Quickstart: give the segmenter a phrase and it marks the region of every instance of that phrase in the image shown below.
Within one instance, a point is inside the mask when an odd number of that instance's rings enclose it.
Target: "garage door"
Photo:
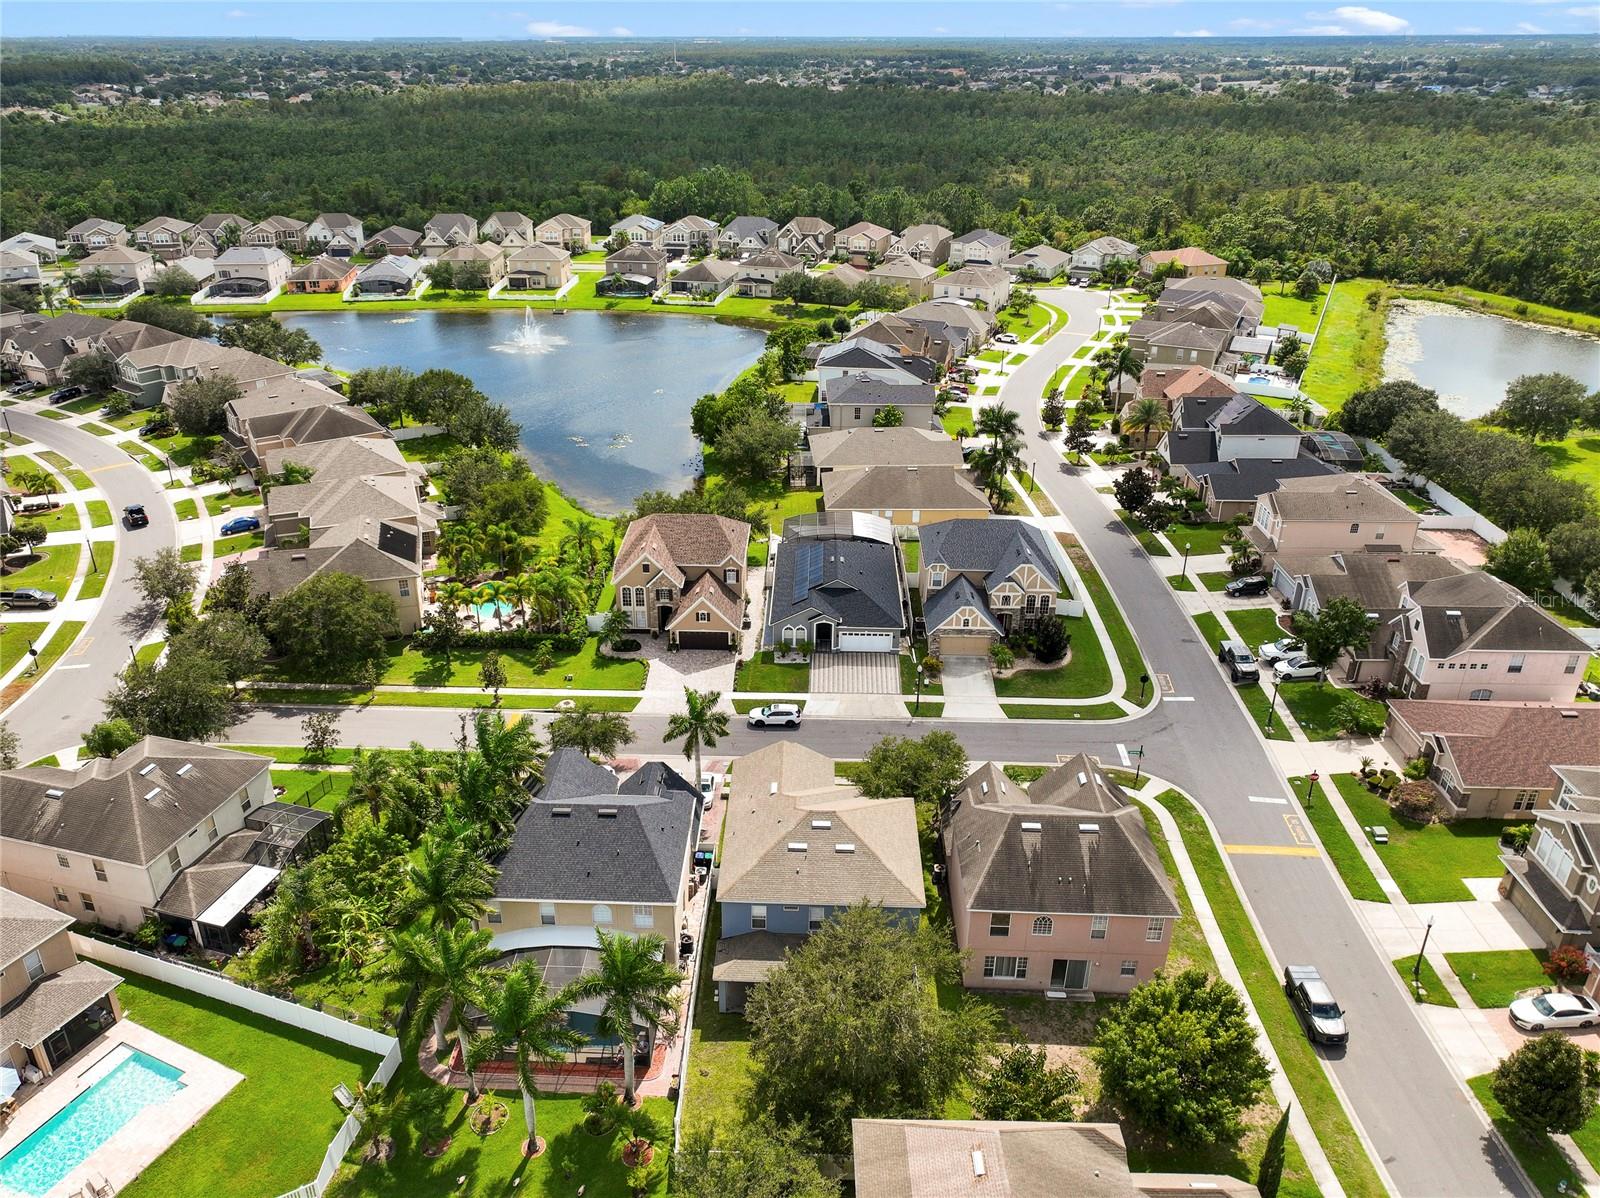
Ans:
[[[991,642],[988,637],[981,636],[950,634],[942,634],[939,640],[940,655],[944,657],[971,656],[987,656]]]
[[[678,634],[678,645],[684,649],[727,649],[729,642],[727,632],[695,631],[683,631]]]
[[[896,635],[886,632],[840,632],[837,639],[836,648],[842,652],[893,652],[896,648]]]

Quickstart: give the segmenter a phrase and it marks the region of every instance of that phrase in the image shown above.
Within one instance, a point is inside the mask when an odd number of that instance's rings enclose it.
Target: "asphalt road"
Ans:
[[[145,607],[132,586],[133,560],[163,547],[177,546],[177,523],[156,476],[115,447],[116,437],[99,437],[75,427],[10,407],[5,414],[13,431],[61,453],[88,472],[117,517],[117,549],[111,575],[98,610],[81,635],[72,656],[45,676],[4,713],[4,721],[19,737],[24,762],[80,741],[89,727],[102,718],[101,698],[116,673],[128,663],[130,646],[147,634],[160,613]],[[129,532],[119,521],[123,507],[142,502],[151,520],[147,527]]]

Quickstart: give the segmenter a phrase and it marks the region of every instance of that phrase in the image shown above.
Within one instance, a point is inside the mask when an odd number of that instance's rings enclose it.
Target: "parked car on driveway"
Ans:
[[[1231,679],[1235,684],[1259,682],[1259,666],[1246,645],[1240,640],[1224,640],[1218,650],[1218,660],[1229,669]]]
[[[174,430],[171,421],[163,417],[158,417],[148,422],[139,429],[140,436],[145,437],[164,435]]]
[[[0,591],[0,606],[11,608],[40,608],[45,609],[54,608],[57,604],[58,598],[55,593],[34,588],[22,588],[9,591]]]
[[[751,727],[780,727],[793,728],[798,726],[801,720],[801,712],[798,705],[789,703],[777,703],[753,709],[747,716],[747,725]]]
[[[260,530],[261,526],[260,518],[253,516],[241,516],[231,519],[222,525],[220,531],[221,535],[228,536]]]
[[[1019,340],[1016,334],[1008,332],[1002,332],[995,335],[993,339],[995,342],[1005,344],[1017,344]]]
[[[1600,1024],[1600,1004],[1588,996],[1553,992],[1515,1000],[1509,1008],[1510,1019],[1516,1026],[1533,1031],[1552,1029],[1588,1028]]]
[[[36,389],[37,384],[27,379],[23,379],[12,383],[6,388],[9,394],[17,395],[26,393]]]
[[[1303,654],[1305,645],[1298,638],[1286,637],[1279,640],[1260,645],[1257,651],[1258,658],[1269,665],[1277,661],[1291,656]]]
[[[79,385],[70,385],[52,392],[48,398],[48,402],[53,405],[67,402],[87,394],[87,388]]]
[[[130,530],[148,526],[150,521],[143,505],[135,503],[124,508],[124,522]]]
[[[1252,575],[1232,580],[1224,588],[1226,595],[1235,598],[1254,597],[1266,594],[1270,588],[1271,583],[1269,578],[1259,575]]]
[[[1284,971],[1284,985],[1287,996],[1309,1039],[1314,1043],[1333,1045],[1345,1045],[1348,1041],[1348,1031],[1344,1014],[1316,967],[1305,965],[1288,965]]]
[[[1307,680],[1320,680],[1324,674],[1322,667],[1313,662],[1302,654],[1295,654],[1277,661],[1273,666],[1274,675],[1280,681]]]

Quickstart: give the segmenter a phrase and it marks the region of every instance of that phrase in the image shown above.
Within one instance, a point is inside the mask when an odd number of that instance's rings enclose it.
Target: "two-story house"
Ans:
[[[930,651],[939,657],[986,656],[992,644],[1037,621],[1056,618],[1056,600],[1065,587],[1063,574],[1053,555],[1045,533],[1033,525],[1011,518],[951,519],[922,529],[919,585]]]
[[[613,562],[612,577],[616,587],[618,608],[628,617],[631,628],[667,636],[669,643],[685,649],[737,649],[744,616],[744,584],[750,526],[721,516],[690,513],[658,513],[631,521]]]
[[[910,798],[864,799],[855,787],[837,782],[831,757],[791,741],[780,741],[740,758],[733,776],[725,813],[717,892],[720,927],[713,970],[719,1011],[743,1011],[750,990],[782,963],[787,954],[841,910],[863,902],[879,905],[907,927],[914,927],[926,907],[914,801]]]
[[[1172,250],[1149,251],[1139,258],[1139,273],[1150,276],[1159,268],[1170,263],[1176,264],[1180,273],[1186,277],[1221,277],[1227,275],[1229,262],[1197,247],[1190,246]]]
[[[162,336],[166,331],[144,326],[152,331],[139,337],[137,344],[129,345],[109,332],[98,341],[117,357],[117,389],[130,398],[137,407],[151,407],[164,401],[170,388],[197,377],[226,375],[249,394],[252,390],[290,379],[294,369],[273,359],[239,348],[224,347],[209,341],[183,337]],[[113,348],[113,339],[121,348]]]
[[[823,347],[817,358],[817,377],[824,394],[831,383],[846,378],[869,379],[896,386],[930,386],[939,376],[939,366],[933,359],[901,351],[874,340],[849,338]]]
[[[1484,572],[1475,572],[1403,585],[1398,613],[1385,627],[1385,651],[1394,667],[1389,683],[1407,698],[1569,704],[1574,700],[1591,654],[1589,646],[1520,591]]]
[[[1600,792],[1582,796],[1563,788],[1567,803],[1537,812],[1527,849],[1522,855],[1504,854],[1502,860],[1507,869],[1498,890],[1527,920],[1549,948],[1581,945],[1595,970],[1584,990],[1592,996],[1600,989],[1600,830]]]
[[[1011,255],[1000,264],[1017,279],[1025,281],[1049,281],[1057,279],[1066,272],[1071,260],[1071,255],[1044,242]]]
[[[1035,991],[1050,994],[1124,994],[1165,966],[1180,907],[1138,806],[1087,756],[1080,753],[1024,788],[991,762],[974,771],[948,803],[943,824],[950,904],[958,947],[967,955],[962,981],[970,988]]]
[[[142,250],[118,244],[90,253],[79,262],[79,272],[72,280],[71,289],[74,296],[91,300],[114,297],[124,300],[147,288],[153,283],[156,272],[156,262],[152,255]]]
[[[899,409],[904,427],[923,429],[940,427],[936,412],[937,392],[934,386],[897,370],[888,378],[885,370],[859,368],[853,373],[829,370],[806,417],[808,427],[835,431],[872,428],[876,417],[890,406]]]
[[[479,230],[481,237],[491,242],[511,248],[530,244],[536,239],[534,222],[525,214],[513,211],[498,211],[490,214],[482,223]]]
[[[989,500],[964,466],[936,465],[932,466],[885,464],[829,473],[822,478],[823,509],[829,513],[860,512],[882,517],[898,528],[914,528],[957,519],[980,520],[990,514]]]
[[[533,232],[536,243],[565,250],[570,254],[581,254],[589,251],[592,245],[591,223],[588,219],[567,213],[559,213],[539,223]]]
[[[283,288],[294,268],[292,259],[281,248],[248,244],[223,251],[215,260],[216,268],[213,280],[207,289],[207,297],[269,297]]]
[[[1199,388],[1183,397],[1172,411],[1170,427],[1162,437],[1157,451],[1179,480],[1199,491],[1212,521],[1227,521],[1239,515],[1253,516],[1259,497],[1293,478],[1321,476],[1348,477],[1345,473],[1304,451],[1301,432],[1283,416],[1252,397],[1241,395],[1217,396],[1211,388]]]
[[[38,234],[24,231],[13,235],[0,242],[0,250],[30,254],[39,264],[54,264],[62,254],[62,248],[53,238]]]
[[[1012,254],[1012,242],[1010,237],[988,229],[980,228],[953,238],[950,245],[948,261],[953,270],[968,265],[997,267]]]
[[[893,230],[862,220],[837,232],[835,236],[834,247],[835,257],[851,262],[858,266],[874,265],[885,256],[894,238]]]
[[[929,223],[912,226],[903,231],[891,245],[888,253],[890,257],[909,257],[930,266],[936,267],[945,264],[949,258],[953,234],[951,230],[938,225]]]
[[[573,278],[570,252],[558,246],[540,242],[510,250],[505,256],[505,275],[507,289],[512,291],[555,290],[564,286]]]
[[[782,252],[809,262],[816,262],[830,257],[833,248],[835,228],[827,221],[815,216],[799,216],[792,219],[780,229],[777,235],[777,248]]]
[[[208,213],[195,223],[191,252],[202,257],[214,257],[224,249],[242,242],[243,235],[255,222],[233,213]]]
[[[298,252],[304,248],[307,223],[298,219],[282,216],[270,216],[244,230],[240,244],[245,247],[272,248]]]
[[[661,231],[660,246],[668,254],[683,257],[688,257],[710,253],[720,230],[717,223],[701,216],[690,214],[670,223]]]
[[[717,252],[726,257],[744,258],[774,248],[779,225],[768,217],[742,215],[734,218],[719,232],[716,243]]]
[[[306,228],[303,235],[303,243],[308,252],[318,252],[338,258],[349,258],[361,252],[366,241],[362,220],[346,213],[320,213]]]
[[[425,223],[419,247],[420,253],[425,257],[436,258],[449,248],[473,245],[479,241],[479,226],[475,218],[463,213],[438,213]]]
[[[915,302],[933,298],[934,282],[939,273],[936,267],[910,255],[892,256],[867,272],[867,279],[883,285],[904,288]]]
[[[777,282],[786,275],[805,272],[805,264],[802,260],[774,249],[764,249],[739,259],[734,284],[735,293],[747,297],[771,298],[775,295]]]
[[[1149,365],[1184,366],[1195,365],[1210,368],[1228,365],[1226,359],[1234,334],[1229,330],[1210,327],[1185,320],[1170,321],[1147,315],[1128,327],[1127,336],[1130,347]]]
[[[26,289],[36,289],[43,285],[44,280],[39,261],[33,254],[22,250],[0,249],[0,284]]]
[[[1069,278],[1075,282],[1097,277],[1108,262],[1118,260],[1136,264],[1140,257],[1138,247],[1131,242],[1109,235],[1095,238],[1075,248],[1072,252],[1068,270]]]
[[[933,299],[960,300],[979,305],[992,312],[1003,308],[1009,299],[1012,283],[1012,275],[1001,266],[968,265],[933,279]]]
[[[449,265],[458,269],[462,267],[481,268],[487,287],[494,287],[506,274],[506,249],[492,242],[475,242],[461,245],[452,245],[439,251],[434,257],[438,263]]]
[[[0,334],[0,361],[36,385],[54,385],[64,381],[66,364],[77,355],[94,351],[93,337],[113,326],[113,322],[92,314],[68,312],[54,318],[30,314]]]
[[[1349,553],[1412,553],[1436,548],[1429,538],[1418,539],[1421,518],[1385,487],[1370,478],[1342,473],[1284,480],[1276,489],[1260,496],[1246,535],[1265,557],[1275,558],[1280,555]]]
[[[958,468],[964,464],[960,446],[939,428],[917,426],[905,422],[895,427],[861,427],[838,429],[817,429],[809,431],[802,463],[806,470],[805,486],[815,487],[830,474],[864,470],[883,465]]]
[[[187,253],[196,231],[196,225],[178,218],[160,216],[145,222],[133,229],[133,244],[138,248],[146,251],[162,261],[181,257]]]
[[[122,978],[91,961],[78,961],[68,934],[75,917],[8,889],[0,888],[0,1062],[22,1076],[34,1070],[47,1078],[123,1015],[115,991]]]
[[[616,293],[648,294],[660,288],[666,276],[667,256],[652,243],[631,241],[628,245],[608,254],[604,263],[605,278],[596,285],[598,290]]]
[[[665,228],[665,221],[643,214],[633,214],[616,221],[609,229],[608,242],[621,235],[631,244],[655,247],[659,247],[661,236]]]
[[[674,294],[711,298],[723,295],[734,287],[742,272],[741,264],[721,258],[705,258],[690,265],[672,277],[668,289]]]
[[[127,233],[126,225],[101,218],[90,217],[69,228],[64,236],[69,251],[81,255],[124,243]]]

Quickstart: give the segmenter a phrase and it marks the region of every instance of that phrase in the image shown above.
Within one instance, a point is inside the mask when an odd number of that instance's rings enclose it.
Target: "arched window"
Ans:
[[[1492,689],[1475,689],[1469,694],[1469,699],[1473,701],[1490,701],[1492,698]]]
[[[609,926],[612,922],[612,912],[609,906],[602,904],[595,904],[592,910],[593,921],[596,926]]]
[[[1039,916],[1033,921],[1032,930],[1035,936],[1050,936],[1053,932],[1053,919],[1047,916]]]

